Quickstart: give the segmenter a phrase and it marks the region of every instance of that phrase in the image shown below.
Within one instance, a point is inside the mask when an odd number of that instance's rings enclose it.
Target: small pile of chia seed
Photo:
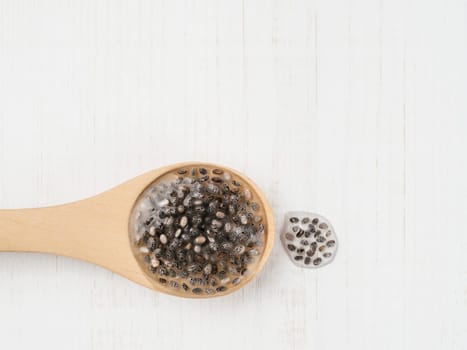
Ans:
[[[159,179],[140,196],[133,211],[131,236],[135,255],[140,263],[159,284],[195,294],[211,294],[223,292],[232,286],[239,284],[262,252],[264,229],[262,222],[262,209],[255,200],[253,191],[245,186],[238,178],[219,168],[200,167],[198,168],[182,168]]]
[[[337,238],[334,230],[329,221],[325,218],[317,214],[302,212],[288,212],[286,216],[284,227],[281,236],[282,243],[288,255],[296,266],[308,268],[316,268],[324,266],[328,264],[334,259],[337,249]]]

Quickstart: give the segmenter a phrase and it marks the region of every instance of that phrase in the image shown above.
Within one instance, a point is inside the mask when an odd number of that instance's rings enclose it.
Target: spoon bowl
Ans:
[[[103,267],[139,284],[157,291],[181,297],[198,298],[214,297],[231,293],[243,287],[261,271],[271,252],[274,240],[274,221],[272,211],[266,198],[260,189],[246,176],[230,168],[214,164],[198,162],[190,162],[170,165],[143,174],[98,195],[79,201],[61,205],[41,208],[0,210],[0,252],[33,252],[55,254],[80,259]],[[187,293],[182,289],[171,289],[156,282],[135,253],[131,240],[132,214],[139,199],[152,183],[183,167],[213,167],[227,171],[242,181],[256,199],[262,211],[264,230],[263,247],[257,261],[252,265],[248,275],[242,278],[240,282],[224,291],[210,295]]]

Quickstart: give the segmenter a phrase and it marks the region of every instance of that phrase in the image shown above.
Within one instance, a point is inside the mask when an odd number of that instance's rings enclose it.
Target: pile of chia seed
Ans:
[[[140,196],[133,211],[131,236],[136,257],[157,283],[172,288],[195,294],[207,294],[222,293],[232,286],[239,284],[262,252],[264,229],[262,221],[262,209],[255,200],[253,192],[239,179],[222,169],[205,167],[197,168],[182,168],[159,179]]]
[[[286,214],[286,218],[281,236],[282,243],[287,253],[296,266],[310,268],[316,268],[324,266],[332,262],[336,254],[337,248],[337,238],[334,230],[328,220],[322,216],[317,214],[305,212],[290,212]]]

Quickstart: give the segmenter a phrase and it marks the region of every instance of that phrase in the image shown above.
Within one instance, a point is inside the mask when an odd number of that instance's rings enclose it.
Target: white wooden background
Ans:
[[[0,208],[15,208],[57,204],[90,196],[150,169],[177,161],[200,160],[224,163],[247,173],[264,189],[272,204],[280,227],[286,210],[315,210],[331,219],[340,239],[340,251],[334,263],[320,270],[299,270],[288,259],[278,243],[264,272],[251,284],[234,295],[212,300],[184,300],[149,291],[101,268],[63,257],[29,254],[0,253],[0,349],[467,349],[467,136],[467,5],[462,0],[252,0],[248,1],[106,0],[0,0]]]

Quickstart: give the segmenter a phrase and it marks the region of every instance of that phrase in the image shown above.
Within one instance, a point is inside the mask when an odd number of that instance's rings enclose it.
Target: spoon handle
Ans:
[[[47,253],[66,256],[88,261],[105,266],[111,264],[113,254],[120,249],[126,249],[128,245],[128,236],[122,233],[122,222],[126,222],[127,218],[114,217],[112,207],[99,196],[84,200],[57,206],[28,209],[0,210],[0,251],[33,252]]]
[[[69,209],[66,204],[62,206],[26,209],[14,209],[0,210],[0,251],[46,252],[56,254],[69,246],[69,239],[71,235],[67,235],[67,229],[70,225],[69,221],[71,217]]]

